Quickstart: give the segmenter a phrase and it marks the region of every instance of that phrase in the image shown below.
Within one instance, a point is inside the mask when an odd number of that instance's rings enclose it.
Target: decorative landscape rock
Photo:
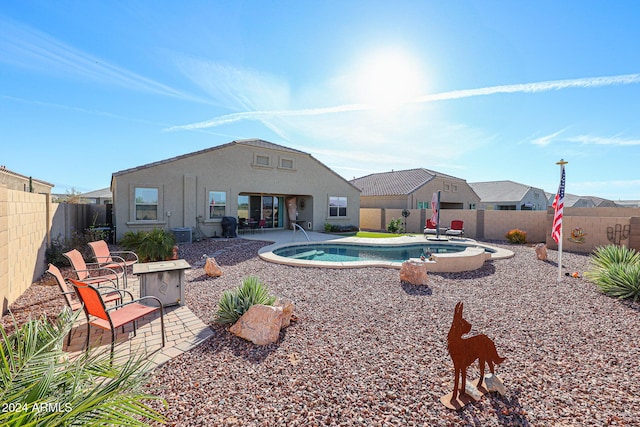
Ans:
[[[290,324],[292,315],[295,307],[292,301],[285,299],[279,298],[274,302],[273,306],[278,307],[282,307],[283,312],[283,316],[282,320],[281,327],[282,328],[288,327]]]
[[[541,260],[546,261],[547,259],[547,251],[546,244],[542,243],[538,243],[535,247],[536,256],[538,260]]]
[[[218,277],[222,276],[222,271],[215,259],[211,257],[207,257],[205,262],[204,269],[205,272],[208,276],[213,277]]]
[[[276,307],[259,304],[255,304],[249,308],[230,329],[230,332],[237,336],[250,341],[257,345],[265,345],[276,342],[278,339],[283,320],[283,306]]]
[[[422,261],[418,259],[413,259],[413,258],[409,260],[402,263],[400,273],[400,281],[408,283],[415,285],[427,285],[427,268],[426,261]]]

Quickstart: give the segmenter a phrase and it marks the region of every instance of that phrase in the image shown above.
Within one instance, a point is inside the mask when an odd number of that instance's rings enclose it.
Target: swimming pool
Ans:
[[[335,268],[383,267],[399,269],[405,261],[426,256],[427,271],[440,272],[458,272],[475,270],[482,267],[485,261],[513,257],[513,252],[500,248],[478,243],[473,240],[432,242],[425,240],[416,241],[412,238],[384,239],[365,239],[352,237],[322,242],[279,243],[260,249],[259,256],[264,260],[276,263],[304,267]]]
[[[329,262],[349,262],[372,261],[403,262],[411,258],[429,257],[433,254],[447,254],[463,252],[469,245],[438,243],[429,243],[395,246],[384,246],[326,243],[287,246],[272,251],[275,255],[288,258]],[[496,252],[490,248],[483,248],[487,253]]]

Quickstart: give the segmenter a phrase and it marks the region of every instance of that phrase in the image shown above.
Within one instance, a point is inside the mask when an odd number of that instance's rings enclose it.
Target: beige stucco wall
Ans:
[[[49,196],[4,188],[0,188],[0,301],[3,313],[45,270],[44,256],[46,248],[49,225]]]
[[[53,187],[53,185],[40,180],[32,179],[30,181],[29,177],[21,175],[3,168],[0,168],[0,187],[6,188],[23,192],[29,192],[31,186],[31,188],[33,193],[46,193],[50,194]]]
[[[418,202],[431,202],[434,193],[440,190],[440,202],[444,205],[459,205],[464,209],[470,209],[470,204],[479,205],[480,201],[478,196],[464,180],[460,179],[441,177],[438,176],[408,195],[388,196],[361,196],[361,208],[402,209],[418,209]]]
[[[304,223],[305,229],[311,223],[311,229],[318,231],[324,230],[324,223],[359,226],[360,191],[341,177],[307,154],[246,145],[238,143],[185,156],[128,172],[114,174],[112,183],[117,240],[127,231],[149,230],[155,227],[161,227],[166,229],[198,226],[206,236],[221,235],[220,220],[207,220],[208,191],[225,191],[227,196],[226,216],[237,217],[237,199],[239,194],[261,194],[283,196],[298,195],[298,219]],[[135,187],[159,187],[159,211],[162,215],[158,221],[134,221],[133,196]],[[328,218],[328,196],[347,196],[347,217]],[[256,166],[255,159],[257,155],[270,157],[272,167]],[[280,158],[293,160],[293,170],[278,168]],[[305,198],[304,209],[299,202]]]
[[[441,205],[460,205],[462,209],[470,209],[470,204],[479,205],[480,199],[467,183],[465,180],[454,178],[437,176],[423,186],[419,188],[409,196],[409,204],[408,208],[414,209],[418,207],[418,202],[430,202],[435,192],[440,191],[440,201]]]

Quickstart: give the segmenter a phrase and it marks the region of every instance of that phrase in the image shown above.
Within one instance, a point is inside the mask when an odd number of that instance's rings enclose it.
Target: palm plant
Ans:
[[[162,261],[170,257],[173,251],[173,247],[176,243],[173,234],[161,228],[155,228],[150,231],[129,232],[125,233],[119,243],[123,248],[136,252],[142,262]]]
[[[594,251],[591,258],[592,269],[585,273],[585,277],[596,285],[604,294],[623,299],[632,298],[635,303],[640,297],[640,253],[632,249],[623,246],[610,245],[602,247],[598,247]]]
[[[173,234],[161,228],[155,228],[146,234],[142,240],[138,249],[138,255],[143,259],[150,261],[161,261],[169,258],[172,254],[173,247],[176,243]]]
[[[150,421],[164,422],[164,417],[145,403],[149,400],[161,400],[166,407],[164,400],[140,391],[147,379],[148,363],[143,357],[134,357],[120,365],[112,363],[109,353],[85,353],[72,360],[62,349],[63,342],[79,312],[74,315],[67,307],[53,324],[45,318],[30,320],[9,335],[0,324],[0,400],[9,410],[0,411],[0,426],[30,426],[109,425],[144,426]]]

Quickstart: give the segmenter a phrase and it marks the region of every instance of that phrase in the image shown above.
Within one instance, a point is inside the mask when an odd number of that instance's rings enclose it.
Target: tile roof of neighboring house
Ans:
[[[37,182],[44,185],[54,187],[54,184],[38,179],[28,176],[26,176],[8,169],[7,167],[3,165],[1,166],[0,167],[0,172],[27,180],[32,179],[32,181]]]
[[[377,173],[372,174],[349,181],[355,186],[361,190],[361,196],[383,196],[406,195],[410,194],[437,176],[446,177],[453,179],[461,179],[433,171],[422,168],[415,169]]]
[[[468,183],[480,198],[482,202],[518,202],[522,200],[528,191],[534,187],[507,180],[495,181]]]

